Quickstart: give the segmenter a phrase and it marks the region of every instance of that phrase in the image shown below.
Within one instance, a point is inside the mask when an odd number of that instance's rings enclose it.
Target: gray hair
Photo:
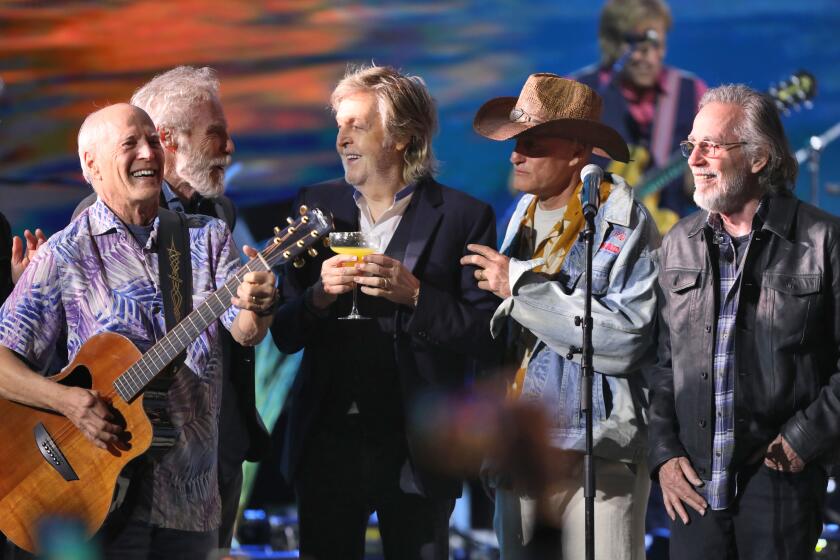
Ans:
[[[657,20],[662,22],[666,31],[670,30],[672,23],[672,16],[669,8],[663,0],[609,0],[602,9],[599,26],[599,44],[602,55],[602,65],[611,67],[621,55],[624,47],[625,36],[640,24],[648,20]],[[660,38],[664,45],[665,38]]]
[[[155,77],[135,91],[131,98],[130,103],[141,108],[148,113],[157,128],[170,128],[180,132],[188,132],[191,128],[197,106],[204,102],[219,99],[219,82],[213,69],[209,67],[196,68],[189,66],[179,66]]]
[[[768,162],[758,175],[759,185],[764,192],[780,192],[793,188],[798,172],[798,163],[790,148],[776,105],[768,96],[741,84],[726,84],[706,91],[699,103],[700,109],[711,103],[731,104],[740,107],[743,114],[734,131],[740,141],[747,142],[743,149],[750,160],[763,156],[768,157]]]
[[[371,64],[354,67],[349,67],[344,77],[337,85],[332,93],[330,102],[334,112],[343,98],[361,92],[372,92],[377,100],[379,112],[388,142],[403,141],[407,142],[404,156],[403,180],[408,184],[424,176],[432,175],[436,169],[436,160],[433,152],[432,138],[437,129],[437,117],[435,104],[422,78],[418,76],[403,75],[394,68],[387,66],[382,67]]]

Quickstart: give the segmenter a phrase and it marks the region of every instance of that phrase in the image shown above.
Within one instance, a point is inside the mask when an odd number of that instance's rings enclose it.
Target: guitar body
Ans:
[[[652,159],[648,150],[641,146],[631,146],[630,162],[626,163],[612,161],[607,170],[622,176],[629,185],[639,192],[644,183],[646,172]],[[650,213],[654,220],[660,233],[665,234],[679,221],[679,214],[667,208],[660,208],[660,191],[656,191],[639,197]],[[676,162],[681,165],[685,165],[684,160],[680,159]]]
[[[118,477],[128,463],[147,452],[156,456],[168,451],[181,435],[169,419],[168,390],[178,372],[172,371],[183,351],[231,306],[231,298],[246,273],[265,270],[299,257],[332,228],[332,219],[319,210],[301,206],[299,218],[283,230],[275,227],[276,236],[260,254],[242,267],[143,355],[127,338],[114,333],[101,333],[86,341],[71,364],[50,380],[63,384],[94,390],[110,405],[114,423],[122,425],[124,430],[121,440],[105,449],[96,448],[66,417],[56,413],[0,399],[0,529],[17,547],[36,552],[39,524],[42,519],[53,517],[71,518],[82,522],[89,537],[98,531],[109,512]]]
[[[142,394],[130,402],[125,402],[114,390],[113,382],[142,356],[139,351],[126,337],[112,333],[103,333],[93,337],[84,344],[71,364],[51,379],[55,382],[89,388],[97,391],[113,408],[112,412],[125,427],[123,441],[104,450],[95,446],[63,415],[0,399],[0,529],[16,546],[32,552],[36,552],[39,523],[44,518],[63,517],[81,520],[90,536],[100,528],[109,510],[118,476],[127,463],[144,453],[151,445],[153,438],[152,425],[144,409]],[[56,449],[64,458],[54,459]],[[45,440],[42,426],[48,435]]]

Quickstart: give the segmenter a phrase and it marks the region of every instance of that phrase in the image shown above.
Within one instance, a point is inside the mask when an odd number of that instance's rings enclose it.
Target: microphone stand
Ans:
[[[819,136],[812,136],[809,140],[808,147],[797,150],[795,157],[800,165],[807,162],[810,175],[810,185],[811,203],[815,206],[819,207],[819,201],[820,187],[819,183],[820,161],[822,153],[826,147],[840,136],[840,123],[837,123],[829,129]]]
[[[566,357],[571,360],[574,354],[581,353],[582,386],[581,391],[581,408],[584,413],[585,429],[584,474],[585,522],[585,560],[594,560],[594,510],[595,488],[595,468],[593,450],[593,381],[594,373],[593,362],[592,329],[593,323],[591,310],[592,302],[593,252],[594,247],[596,207],[588,203],[583,206],[585,226],[580,235],[585,244],[585,277],[586,285],[583,317],[576,316],[574,320],[576,326],[581,326],[583,334],[582,347],[571,347]]]

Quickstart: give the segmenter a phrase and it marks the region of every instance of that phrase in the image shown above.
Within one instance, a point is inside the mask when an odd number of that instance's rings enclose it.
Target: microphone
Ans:
[[[625,34],[622,38],[626,46],[624,53],[613,63],[612,70],[613,75],[617,75],[621,73],[632,55],[642,44],[647,43],[657,48],[661,43],[659,35],[654,29],[647,29],[639,34],[629,33]]]
[[[581,170],[581,177],[583,184],[580,195],[584,215],[588,217],[594,216],[597,211],[600,204],[600,186],[603,180],[604,172],[600,167],[594,164],[588,164]]]

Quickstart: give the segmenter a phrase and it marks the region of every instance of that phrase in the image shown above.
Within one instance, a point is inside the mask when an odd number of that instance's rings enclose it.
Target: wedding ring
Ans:
[[[486,280],[485,272],[484,269],[479,269],[477,273],[477,276],[480,281]]]
[[[387,291],[390,291],[391,287],[391,283],[390,279],[386,277],[387,278],[383,278],[384,282],[383,289]]]
[[[252,295],[250,297],[250,302],[252,303],[256,303],[256,296]]]

